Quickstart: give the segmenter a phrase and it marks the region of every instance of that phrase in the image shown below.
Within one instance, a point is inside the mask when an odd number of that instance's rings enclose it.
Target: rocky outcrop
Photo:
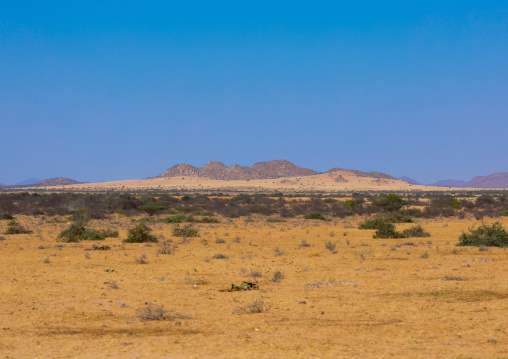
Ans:
[[[313,170],[299,167],[286,160],[273,160],[266,162],[256,162],[252,167],[242,166],[235,164],[229,167],[218,161],[211,161],[202,167],[195,167],[188,164],[179,164],[174,166],[154,178],[180,177],[191,176],[204,177],[219,180],[240,180],[263,179],[270,179],[286,177],[294,177],[315,175],[319,172]]]
[[[57,178],[53,178],[44,180],[37,182],[31,186],[41,187],[50,186],[55,186],[66,185],[77,184],[82,183],[75,180],[69,178],[59,177],[55,177]]]
[[[395,180],[397,179],[387,174],[375,171],[366,172],[358,171],[360,170],[355,170],[345,169],[336,167],[327,171],[326,173],[342,172],[349,173],[353,174],[360,177],[367,177],[379,179],[388,179]]]

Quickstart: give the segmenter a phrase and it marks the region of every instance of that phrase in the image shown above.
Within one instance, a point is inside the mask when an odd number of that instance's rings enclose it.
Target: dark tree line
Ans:
[[[359,215],[386,214],[403,221],[405,217],[422,217],[426,218],[458,216],[459,218],[469,215],[478,218],[504,216],[508,215],[508,196],[504,193],[475,195],[431,193],[409,194],[386,194],[358,193],[347,199],[320,196],[314,197],[287,197],[281,194],[267,195],[252,195],[242,194],[234,196],[224,196],[190,195],[176,196],[168,194],[104,194],[58,193],[44,194],[24,192],[20,193],[0,193],[0,217],[17,214],[53,216],[58,215],[72,215],[79,216],[85,213],[89,219],[101,219],[114,213],[120,213],[130,216],[144,214],[150,215],[183,213],[187,215],[212,215],[216,214],[231,218],[248,216],[254,214],[279,216],[285,218],[308,215],[312,213],[321,213],[329,217],[343,217]]]

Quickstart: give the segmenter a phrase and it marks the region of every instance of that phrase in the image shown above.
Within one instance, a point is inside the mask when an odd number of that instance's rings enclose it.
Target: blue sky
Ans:
[[[4,1],[0,3],[0,183],[9,184],[31,177],[46,178],[61,176],[84,181],[102,181],[143,178],[157,174],[177,163],[186,162],[200,167],[210,160],[250,165],[258,161],[285,158],[298,165],[322,171],[335,167],[380,171],[395,176],[408,176],[425,183],[447,178],[469,180],[474,176],[508,171],[508,1],[316,1],[258,1],[254,2],[224,1],[92,1],[47,1]]]

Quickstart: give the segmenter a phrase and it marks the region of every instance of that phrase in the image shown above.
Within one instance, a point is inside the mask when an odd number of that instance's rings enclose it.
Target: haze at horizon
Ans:
[[[474,176],[507,171],[508,55],[508,2],[430,1],[417,5],[399,1],[365,1],[347,5],[325,1],[310,5],[304,2],[258,2],[254,4],[194,2],[190,3],[115,1],[76,4],[61,1],[0,3],[0,105],[2,168],[0,183],[11,184],[33,176],[42,179],[61,176],[89,182],[152,177],[179,162],[200,166],[212,160],[249,166],[256,162],[284,158],[298,165],[322,172],[334,167],[383,172],[396,177],[407,176],[426,184],[445,178],[469,180]]]

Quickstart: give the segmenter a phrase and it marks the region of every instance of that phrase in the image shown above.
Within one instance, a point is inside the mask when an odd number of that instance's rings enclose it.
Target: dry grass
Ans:
[[[0,354],[4,357],[129,357],[152,358],[181,357],[257,357],[265,355],[270,357],[427,358],[467,358],[506,357],[508,338],[508,250],[496,248],[481,252],[476,248],[455,246],[462,231],[482,222],[472,218],[457,219],[435,220],[418,220],[433,236],[427,239],[372,239],[373,231],[355,229],[360,218],[310,224],[296,218],[268,224],[261,216],[251,216],[251,221],[240,218],[218,224],[200,224],[201,238],[183,243],[169,255],[158,255],[161,243],[149,247],[135,243],[122,243],[132,225],[129,217],[117,216],[106,226],[119,231],[119,237],[101,241],[109,250],[88,252],[94,243],[88,241],[57,247],[56,237],[68,224],[42,221],[20,215],[15,218],[34,233],[10,235],[1,241],[0,282]],[[259,286],[259,291],[219,292],[253,278]],[[153,224],[153,234],[160,238],[172,238],[173,224]],[[324,245],[329,239],[334,241],[337,254],[331,255]],[[107,227],[99,220],[92,220],[91,228]],[[151,260],[141,266],[136,261],[144,255]],[[415,224],[397,224],[397,230],[401,231]],[[285,255],[274,256],[275,247],[284,249]],[[228,260],[204,260],[223,254]],[[215,238],[232,238],[226,243],[215,243]],[[0,234],[6,230],[6,221],[0,221]],[[278,271],[285,278],[273,281]],[[312,246],[302,246],[302,237]],[[508,228],[508,217],[500,220]],[[193,313],[191,318],[177,313]],[[419,258],[426,251],[428,259]],[[237,235],[242,241],[233,243]]]

